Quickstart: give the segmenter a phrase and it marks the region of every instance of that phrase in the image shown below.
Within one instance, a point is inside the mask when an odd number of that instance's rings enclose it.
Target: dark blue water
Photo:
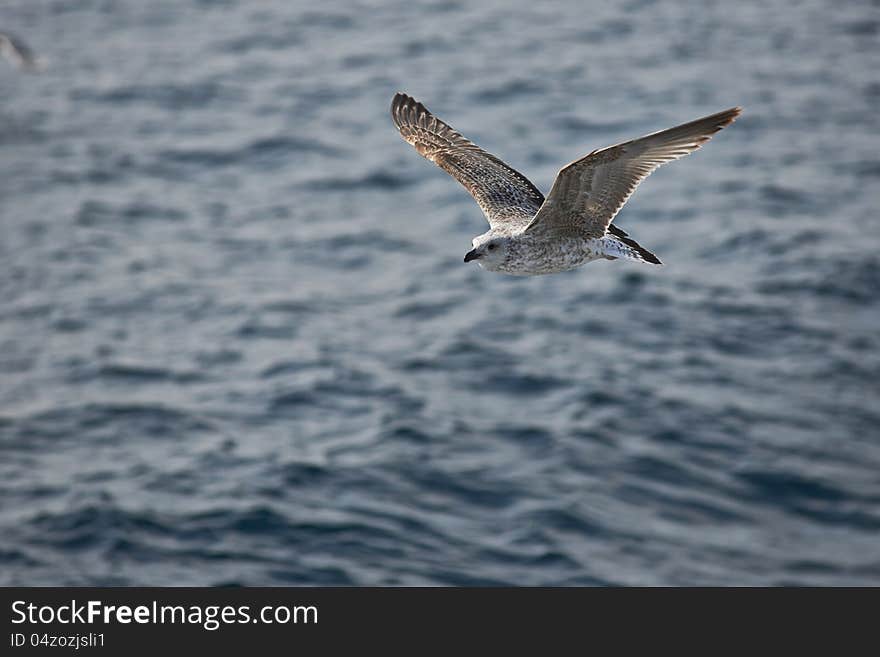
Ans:
[[[631,2],[463,3],[362,2],[357,4],[191,0],[10,1],[0,5],[0,26],[26,39],[50,64],[39,76],[0,67],[0,584],[48,584],[431,584],[880,584],[880,68],[880,7],[870,2]],[[663,168],[644,184],[615,221],[667,263],[663,268],[604,260],[564,275],[523,279],[490,274],[460,261],[484,220],[468,194],[398,138],[387,112],[397,90],[410,92],[471,138],[529,175],[546,192],[558,167],[590,150],[740,104],[746,114],[696,155]]]

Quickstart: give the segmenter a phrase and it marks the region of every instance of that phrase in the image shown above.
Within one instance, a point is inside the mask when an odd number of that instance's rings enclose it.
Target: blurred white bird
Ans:
[[[36,72],[45,69],[45,60],[35,54],[33,50],[29,47],[20,39],[8,33],[0,32],[0,53],[4,56],[14,65],[22,70],[30,72]]]

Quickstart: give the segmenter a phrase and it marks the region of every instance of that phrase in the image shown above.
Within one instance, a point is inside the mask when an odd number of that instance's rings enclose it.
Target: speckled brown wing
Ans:
[[[595,151],[563,168],[558,174],[548,197],[525,231],[558,236],[576,236],[598,238],[604,236],[611,222],[642,180],[663,164],[687,155],[697,149],[714,134],[734,121],[742,109],[737,107],[672,128],[651,134],[644,137]]]
[[[544,201],[543,195],[529,180],[496,157],[488,153],[464,137],[450,126],[432,115],[425,106],[406,94],[397,93],[392,101],[391,115],[404,140],[411,144],[419,153],[442,168],[466,188],[479,205],[493,230],[519,231],[529,223]]]

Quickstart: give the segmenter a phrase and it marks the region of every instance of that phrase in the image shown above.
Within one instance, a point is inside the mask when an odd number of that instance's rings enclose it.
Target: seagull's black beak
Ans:
[[[482,257],[482,254],[477,253],[476,248],[467,253],[464,257],[464,262],[466,263],[471,261]]]

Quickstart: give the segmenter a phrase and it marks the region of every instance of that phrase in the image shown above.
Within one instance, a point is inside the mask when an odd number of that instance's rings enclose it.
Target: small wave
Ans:
[[[332,476],[332,472],[326,467],[311,463],[291,463],[281,468],[281,477],[285,484],[296,487],[303,486],[312,486],[326,481]]]
[[[94,369],[94,377],[99,378],[123,381],[127,383],[189,383],[202,380],[203,376],[199,372],[191,371],[176,371],[164,368],[121,363],[107,363]]]
[[[497,84],[488,84],[473,95],[474,100],[481,103],[498,103],[508,101],[518,97],[541,94],[547,91],[544,83],[538,80],[532,79],[517,79]]]
[[[475,505],[497,510],[506,508],[513,504],[517,496],[517,488],[508,483],[490,479],[488,475],[479,471],[451,474],[428,465],[420,465],[413,467],[407,467],[405,475],[409,482],[419,490],[430,491],[433,497],[444,499],[443,506],[455,506],[459,504]]]
[[[874,20],[857,20],[840,23],[838,27],[845,34],[856,37],[874,37],[880,34],[880,21]]]
[[[465,337],[454,340],[442,349],[440,353],[434,358],[427,358],[420,356],[410,359],[407,364],[407,368],[412,369],[433,368],[436,362],[442,362],[444,369],[453,370],[463,370],[477,372],[493,367],[505,368],[514,366],[516,360],[513,354],[502,348],[489,343]]]
[[[748,470],[737,473],[737,478],[746,483],[753,494],[770,503],[786,504],[804,501],[823,501],[839,503],[844,501],[849,497],[844,491],[828,483],[806,477],[789,472],[780,472],[761,470]]]
[[[411,318],[425,321],[441,317],[459,304],[459,300],[455,299],[453,300],[434,302],[413,302],[404,304],[394,312],[395,316],[401,318]]]
[[[333,408],[346,410],[350,412],[368,412],[375,399],[381,399],[398,413],[413,412],[423,407],[425,401],[408,393],[398,386],[382,384],[374,376],[359,370],[337,368],[327,373],[326,378],[297,385],[294,389],[282,390],[274,395],[270,403],[270,409],[275,412],[300,408],[311,410]]]
[[[58,513],[42,513],[27,522],[30,528],[35,530],[30,542],[50,545],[67,550],[83,550],[106,544],[114,538],[129,535],[146,535],[169,536],[174,534],[173,529],[160,521],[150,513],[138,513],[108,506],[89,506],[84,508]]]
[[[383,427],[382,434],[383,437],[393,441],[401,441],[413,444],[425,445],[430,443],[435,437],[420,424],[409,421],[396,420]]]
[[[324,11],[308,11],[298,17],[297,25],[307,28],[327,28],[331,30],[350,30],[357,26],[357,20],[350,13],[335,13]]]
[[[728,505],[724,506],[709,499],[705,492],[692,495],[682,495],[645,483],[639,483],[635,480],[615,487],[615,495],[621,500],[637,506],[656,505],[659,515],[675,522],[689,526],[706,525],[716,526],[722,523],[745,523],[747,519]]]
[[[260,373],[260,377],[266,379],[274,378],[280,376],[285,376],[299,373],[308,368],[314,367],[314,363],[308,363],[297,361],[279,361],[264,368]]]
[[[237,363],[242,360],[243,356],[241,351],[233,349],[221,349],[212,351],[201,351],[196,354],[195,358],[200,365],[206,368],[210,368],[216,366],[228,365]]]
[[[302,566],[296,569],[288,565],[282,569],[272,569],[267,572],[270,582],[278,582],[293,585],[347,587],[356,586],[360,583],[350,575],[345,569],[337,567],[328,567]]]
[[[323,191],[348,191],[360,189],[392,190],[410,186],[415,184],[415,180],[398,176],[386,171],[374,171],[362,176],[353,178],[337,177],[314,179],[300,185],[301,188]]]
[[[274,33],[270,32],[255,33],[222,41],[215,47],[221,52],[226,52],[239,55],[259,50],[280,51],[295,48],[303,43],[305,37],[297,30],[283,29]]]
[[[761,197],[768,205],[770,210],[777,216],[783,216],[796,213],[814,214],[820,205],[819,200],[814,198],[805,190],[773,184],[768,184],[760,187],[758,191]]]
[[[352,249],[390,251],[412,249],[419,246],[413,242],[394,236],[389,232],[372,230],[358,232],[345,232],[332,237],[315,240],[309,243],[310,249],[328,250],[335,253],[341,250]]]
[[[23,550],[17,549],[12,550],[0,549],[0,563],[2,563],[7,567],[11,568],[20,567],[25,568],[38,566],[42,563]]]
[[[173,207],[157,205],[144,200],[136,200],[130,203],[122,205],[113,205],[102,201],[88,200],[81,204],[77,212],[75,221],[78,225],[85,226],[114,225],[122,221],[130,223],[146,220],[181,221],[187,218],[186,212]]]
[[[572,115],[565,115],[558,118],[555,123],[564,130],[575,133],[584,134],[596,133],[603,135],[610,133],[622,133],[631,127],[631,122],[615,121],[598,121]]]
[[[880,260],[872,254],[861,258],[845,259],[826,259],[818,263],[818,271],[814,268],[810,274],[801,274],[793,276],[786,273],[758,284],[756,289],[761,293],[771,295],[788,295],[793,294],[835,298],[863,304],[871,304],[877,300],[876,292],[880,287]]]
[[[866,500],[826,481],[790,472],[762,470],[748,470],[736,473],[737,478],[746,484],[746,494],[762,504],[782,507],[790,513],[805,517],[830,525],[843,525],[863,530],[874,531],[880,528],[880,515],[858,507],[866,503],[873,507],[876,500]]]
[[[70,93],[74,101],[89,101],[114,105],[134,105],[151,104],[167,110],[196,109],[204,109],[215,102],[226,102],[242,100],[242,93],[238,89],[216,82],[198,82],[186,84],[173,84],[169,83],[152,85],[142,84],[123,85],[107,90],[97,90],[85,88],[76,89]]]
[[[114,438],[122,432],[135,437],[175,437],[204,432],[213,432],[217,428],[208,420],[183,410],[160,404],[89,403],[83,405],[58,407],[22,416],[11,418],[11,429],[24,440],[14,442],[19,449],[42,449],[43,441],[76,440]]]
[[[551,529],[586,536],[601,537],[609,530],[597,519],[588,518],[583,514],[570,509],[556,508],[544,508],[524,514],[523,519],[533,526],[540,527],[544,530]]]
[[[297,325],[287,320],[272,322],[256,317],[247,320],[239,327],[236,333],[240,337],[250,339],[290,340],[297,334]]]
[[[443,36],[437,35],[433,35],[429,37],[409,40],[401,45],[402,55],[407,58],[419,57],[425,55],[442,52],[447,52],[455,47],[455,42]]]
[[[261,168],[275,167],[282,163],[295,161],[305,156],[316,155],[328,157],[340,157],[343,151],[314,139],[297,138],[290,136],[274,136],[255,140],[241,147],[224,149],[218,148],[181,148],[164,150],[159,153],[159,166],[188,167],[208,170],[234,166],[246,166]]]
[[[476,377],[469,383],[469,387],[482,390],[490,391],[495,394],[530,395],[538,395],[570,386],[570,382],[554,376],[531,373],[520,373],[509,371],[496,370],[483,377]]]

